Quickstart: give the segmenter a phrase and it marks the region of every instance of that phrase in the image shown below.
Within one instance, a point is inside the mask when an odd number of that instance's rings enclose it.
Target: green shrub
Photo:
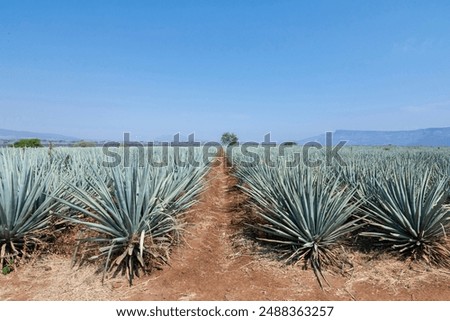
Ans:
[[[34,147],[34,148],[43,146],[41,143],[40,139],[34,138],[30,138],[32,139],[21,139],[13,144],[13,147],[19,148]]]
[[[75,143],[74,142],[73,147],[96,147],[96,143],[95,142],[87,141],[80,141]]]

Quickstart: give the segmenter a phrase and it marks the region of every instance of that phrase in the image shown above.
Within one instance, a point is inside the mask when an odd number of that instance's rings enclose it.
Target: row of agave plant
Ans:
[[[84,249],[82,256],[88,255],[87,259],[102,262],[103,276],[108,272],[125,274],[131,283],[135,275],[139,275],[140,271],[146,272],[168,260],[168,248],[176,239],[182,224],[181,214],[186,212],[196,201],[202,187],[202,180],[209,164],[202,163],[200,151],[195,151],[194,158],[199,161],[200,166],[193,166],[187,162],[179,162],[189,155],[185,152],[180,152],[180,158],[175,158],[173,150],[169,150],[166,165],[156,167],[140,158],[137,152],[130,152],[127,166],[122,163],[105,167],[105,156],[100,148],[65,148],[49,150],[37,149],[18,150],[5,148],[0,150],[0,266],[4,268],[26,257],[40,245],[48,244],[56,223],[73,224],[81,227],[75,250]],[[123,157],[123,147],[115,152]],[[149,152],[162,154],[162,150],[155,149]],[[82,253],[74,253],[74,258]]]
[[[394,251],[402,256],[450,268],[450,251],[447,236],[450,220],[449,196],[450,159],[448,150],[426,149],[400,149],[386,150],[374,148],[348,148],[341,151],[341,156],[345,164],[325,163],[326,154],[320,151],[310,154],[311,158],[325,161],[312,167],[302,159],[296,166],[289,166],[295,153],[302,154],[299,146],[295,147],[281,156],[274,150],[271,155],[271,163],[266,162],[263,149],[255,149],[252,156],[246,155],[235,149],[230,159],[234,166],[234,174],[238,179],[238,186],[248,197],[259,218],[252,226],[261,232],[260,240],[274,244],[274,249],[278,250],[287,262],[302,262],[307,266],[311,266],[321,286],[325,280],[322,271],[324,265],[334,265],[338,263],[337,251],[343,244],[357,241],[366,237],[375,246]]]

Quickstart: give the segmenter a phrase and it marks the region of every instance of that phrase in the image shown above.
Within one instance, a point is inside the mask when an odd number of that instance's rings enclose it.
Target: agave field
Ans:
[[[183,161],[188,153],[183,153],[177,158],[169,151],[163,167],[152,166],[143,160],[137,152],[126,155],[117,150],[119,156],[128,156],[128,161],[112,166],[100,149],[67,148],[47,150],[39,149],[0,149],[0,264],[5,274],[19,261],[27,258],[39,247],[51,245],[52,233],[55,229],[55,225],[74,224],[81,227],[74,254],[75,260],[79,254],[91,261],[98,261],[102,263],[103,277],[109,271],[125,273],[131,285],[134,275],[139,275],[140,271],[146,272],[167,261],[170,245],[177,241],[182,224],[181,214],[194,204],[202,188],[202,180],[208,165],[199,162],[197,167]],[[163,158],[162,150],[151,150],[155,158]],[[200,151],[195,151],[194,158],[201,160]]]
[[[340,253],[343,248],[371,253],[390,252],[402,260],[406,259],[444,268],[450,268],[450,252],[448,235],[450,226],[450,154],[447,149],[405,148],[375,148],[347,147],[339,152],[343,162],[327,162],[327,153],[321,150],[313,150],[305,156],[300,146],[291,146],[282,152],[275,148],[270,153],[270,163],[265,149],[255,147],[251,155],[236,147],[229,150],[227,157],[240,194],[245,197],[245,207],[251,209],[252,215],[240,228],[254,231],[255,242],[262,244],[284,262],[312,269],[321,287],[327,282],[324,274],[325,268],[342,265]],[[73,228],[77,234],[73,239],[73,263],[91,261],[98,267],[101,277],[120,275],[126,276],[130,285],[135,277],[149,272],[166,264],[174,244],[180,240],[189,210],[197,203],[207,181],[205,177],[214,165],[204,161],[201,148],[196,148],[191,156],[186,148],[176,155],[173,149],[159,149],[145,150],[144,156],[151,154],[163,167],[145,160],[138,151],[126,151],[118,147],[115,153],[123,161],[113,164],[100,148],[0,149],[0,264],[3,274],[14,273],[15,266],[26,263],[29,258],[55,246],[55,233]]]
[[[261,147],[245,155],[236,149],[229,161],[234,166],[234,174],[239,180],[238,187],[248,196],[249,202],[258,216],[257,223],[251,224],[254,229],[261,231],[259,240],[273,244],[274,249],[288,262],[301,263],[312,268],[321,286],[324,279],[322,269],[324,265],[340,265],[336,251],[345,245],[359,248],[371,244],[371,250],[392,251],[400,257],[426,262],[430,264],[450,267],[450,252],[448,234],[450,221],[449,198],[449,181],[450,155],[447,150],[433,149],[401,149],[363,148],[349,147],[341,152],[343,162],[326,162],[326,152],[314,151],[304,159],[298,155],[304,156],[299,146],[279,154],[273,150],[269,158]]]

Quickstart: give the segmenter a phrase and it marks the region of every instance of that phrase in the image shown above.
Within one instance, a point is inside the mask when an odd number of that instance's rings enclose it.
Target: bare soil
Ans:
[[[0,300],[206,300],[384,300],[450,300],[450,271],[406,262],[384,255],[376,257],[355,251],[343,252],[352,263],[351,268],[343,268],[344,273],[326,271],[325,275],[330,285],[321,290],[312,271],[301,266],[287,266],[269,254],[264,254],[264,248],[254,242],[243,232],[242,223],[247,211],[241,207],[243,196],[233,188],[235,181],[222,161],[222,165],[211,169],[206,178],[206,187],[198,203],[185,215],[187,222],[182,243],[173,249],[170,264],[160,270],[134,280],[134,285],[130,288],[126,279],[120,276],[108,279],[101,285],[101,277],[93,265],[71,268],[71,256],[63,253],[43,255],[5,276],[0,275]]]

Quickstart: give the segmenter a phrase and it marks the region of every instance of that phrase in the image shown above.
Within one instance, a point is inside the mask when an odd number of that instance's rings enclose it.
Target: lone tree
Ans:
[[[21,148],[30,147],[42,147],[42,145],[40,139],[34,138],[30,138],[32,139],[21,139],[13,144],[13,147]]]
[[[236,134],[228,132],[227,132],[222,135],[221,140],[222,144],[226,146],[232,145],[236,145],[238,142],[238,138]]]

